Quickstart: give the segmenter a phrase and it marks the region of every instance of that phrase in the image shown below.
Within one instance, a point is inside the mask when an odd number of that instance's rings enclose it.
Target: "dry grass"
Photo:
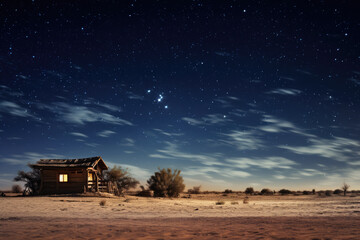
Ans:
[[[215,203],[217,205],[225,205],[225,201],[222,201],[220,200]]]
[[[240,203],[236,201],[233,201],[232,203],[231,201],[231,205],[238,205]]]

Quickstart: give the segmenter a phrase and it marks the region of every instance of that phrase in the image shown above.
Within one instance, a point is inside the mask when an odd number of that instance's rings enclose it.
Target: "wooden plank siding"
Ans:
[[[52,170],[50,169],[46,169],[42,170],[42,187],[41,192],[44,194],[69,193],[76,193],[83,192],[86,187],[87,181],[87,171],[83,169],[75,169],[56,169]],[[59,182],[59,174],[68,174],[68,182]]]

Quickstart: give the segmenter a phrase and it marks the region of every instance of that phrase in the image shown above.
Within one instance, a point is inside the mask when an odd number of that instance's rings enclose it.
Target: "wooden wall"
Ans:
[[[87,183],[87,169],[75,169],[71,168],[72,169],[44,169],[40,172],[42,172],[42,186],[41,193],[44,194],[69,193],[80,193],[84,192],[84,187]],[[59,174],[68,174],[68,182],[59,182]]]

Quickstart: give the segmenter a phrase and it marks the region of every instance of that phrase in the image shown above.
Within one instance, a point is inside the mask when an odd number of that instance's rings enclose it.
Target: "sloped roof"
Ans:
[[[100,156],[96,156],[96,157],[83,158],[75,159],[40,159],[37,163],[32,165],[33,167],[38,168],[66,168],[64,167],[69,168],[69,167],[74,168],[86,168],[90,167],[94,168],[98,163],[100,167],[105,170],[109,168],[108,167]]]

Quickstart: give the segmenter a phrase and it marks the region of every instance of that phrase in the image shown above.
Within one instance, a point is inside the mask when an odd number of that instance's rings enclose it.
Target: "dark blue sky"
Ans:
[[[338,188],[346,180],[354,190],[360,185],[360,66],[360,24],[356,1],[339,1],[335,4],[328,1],[280,1],[276,3],[260,1],[182,1],[178,3],[162,1],[42,1],[1,1],[0,9],[0,188],[10,187],[18,169],[27,169],[26,164],[44,158],[78,158],[100,155],[109,165],[117,164],[126,168],[143,183],[159,166],[181,169],[188,188],[200,184],[207,189],[222,190],[226,188],[241,190],[246,186],[275,188],[312,189]]]

